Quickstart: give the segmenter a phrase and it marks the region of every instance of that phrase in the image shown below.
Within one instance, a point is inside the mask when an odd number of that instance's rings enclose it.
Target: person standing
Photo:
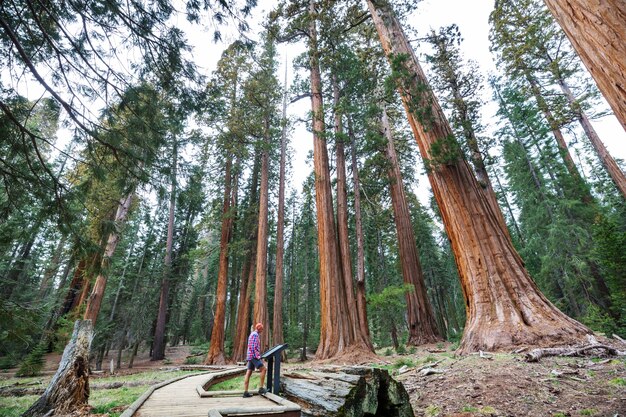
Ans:
[[[248,339],[247,358],[247,370],[244,382],[244,392],[243,397],[246,398],[252,397],[252,394],[248,392],[249,382],[252,372],[257,368],[260,372],[260,381],[258,393],[263,394],[268,391],[263,387],[265,379],[266,371],[267,371],[261,359],[260,344],[260,333],[262,333],[264,328],[263,324],[257,323],[254,327],[254,331],[252,331]]]

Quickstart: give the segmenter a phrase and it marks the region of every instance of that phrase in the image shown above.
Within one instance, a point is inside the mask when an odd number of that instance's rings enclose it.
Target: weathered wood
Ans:
[[[534,349],[525,355],[525,360],[528,362],[538,362],[542,357],[557,356],[582,356],[589,353],[594,350],[605,351],[607,355],[618,356],[626,356],[626,352],[618,350],[610,346],[599,344],[592,344],[581,347],[546,348],[540,348]]]
[[[58,369],[44,393],[21,417],[26,417],[63,415],[79,411],[88,405],[89,391],[89,355],[93,332],[92,322],[88,320],[79,320],[75,322],[72,336],[65,349]]]
[[[413,416],[413,411],[409,401],[409,396],[402,384],[392,378],[386,370],[373,368],[353,367],[349,368],[331,369],[327,368],[313,371],[285,374],[282,379],[284,385],[282,389],[286,398],[294,402],[302,407],[302,416],[362,416],[366,415],[396,417]]]

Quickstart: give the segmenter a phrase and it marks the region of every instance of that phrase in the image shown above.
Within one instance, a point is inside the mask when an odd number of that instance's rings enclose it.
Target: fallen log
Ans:
[[[557,356],[563,356],[567,357],[578,356],[582,356],[593,350],[601,350],[606,352],[606,354],[613,356],[625,356],[626,352],[620,351],[610,346],[599,344],[592,344],[581,347],[551,348],[540,348],[534,349],[525,355],[525,360],[528,362],[538,362],[542,357]]]
[[[284,374],[281,380],[281,389],[285,397],[302,408],[302,416],[323,416],[332,417],[336,416],[413,417],[413,411],[409,401],[409,396],[403,385],[391,377],[387,371],[383,369],[360,367],[345,367],[347,368],[318,369]]]

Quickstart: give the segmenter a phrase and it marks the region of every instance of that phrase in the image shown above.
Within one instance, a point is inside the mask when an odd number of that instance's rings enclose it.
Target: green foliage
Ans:
[[[429,405],[424,411],[426,416],[429,417],[437,417],[441,415],[442,411],[440,407],[438,406],[433,405]]]
[[[608,382],[610,385],[621,386],[626,386],[626,378],[620,377],[612,379]]]
[[[403,355],[407,353],[407,351],[406,346],[402,343],[400,343],[396,349],[396,353],[400,355]]]
[[[582,409],[584,410],[580,410],[580,415],[583,416],[593,416],[597,414],[597,410],[593,409]]]
[[[21,364],[20,367],[16,373],[16,376],[23,377],[30,377],[34,376],[39,375],[45,364],[45,360],[44,356],[46,352],[46,348],[45,344],[40,343],[29,353]]]
[[[410,367],[414,367],[415,363],[412,359],[407,357],[402,357],[404,358],[400,358],[395,361],[393,367],[396,368],[400,368],[404,366]]]

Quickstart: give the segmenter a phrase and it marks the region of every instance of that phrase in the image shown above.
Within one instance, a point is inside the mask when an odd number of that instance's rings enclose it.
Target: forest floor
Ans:
[[[406,355],[383,355],[384,349],[379,351],[380,361],[373,365],[389,369],[406,387],[416,416],[434,417],[523,416],[575,417],[579,416],[626,417],[626,361],[588,358],[545,358],[534,364],[524,362],[522,355],[498,354],[483,358],[478,355],[456,356],[449,345],[438,344],[419,348]],[[113,351],[103,364],[105,371],[92,375],[91,384],[93,388],[90,400],[94,417],[117,416],[151,385],[177,376],[182,372],[173,370],[187,362],[192,348],[188,346],[168,347],[165,361],[150,361],[147,351],[139,354],[132,369],[127,369],[125,363],[112,376],[108,370]],[[38,386],[45,387],[58,366],[60,355],[51,354],[46,357],[46,365],[42,376],[33,378],[14,378],[14,370],[0,372],[0,392],[4,387],[21,386]],[[18,416],[39,396],[30,395],[21,397],[0,397],[0,416]],[[98,389],[98,385],[124,380],[127,386],[115,389]],[[291,361],[284,367],[321,366],[313,362],[303,363]],[[443,373],[422,375],[421,369],[429,367]]]

